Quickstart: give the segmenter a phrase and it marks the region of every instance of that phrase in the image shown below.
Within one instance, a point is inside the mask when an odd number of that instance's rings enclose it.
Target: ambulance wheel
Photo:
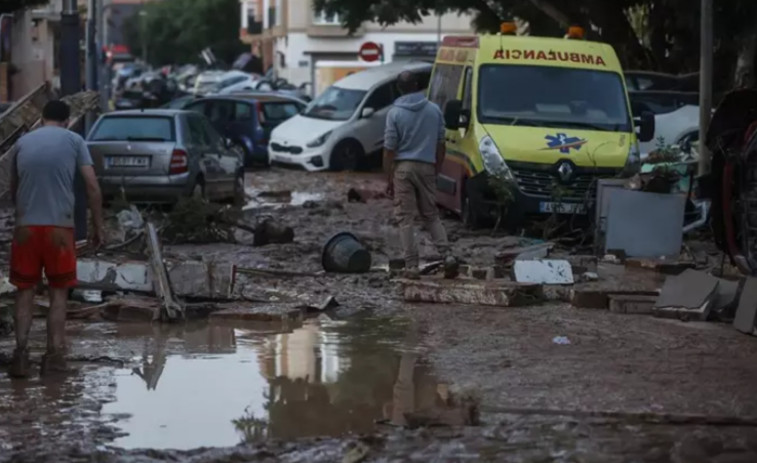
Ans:
[[[467,187],[461,193],[461,219],[464,225],[467,229],[474,230],[481,228],[483,221],[479,211],[475,206],[467,192]]]

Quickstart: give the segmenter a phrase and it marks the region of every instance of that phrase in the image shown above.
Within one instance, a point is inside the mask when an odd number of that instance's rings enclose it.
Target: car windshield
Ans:
[[[318,119],[337,120],[348,120],[355,112],[365,96],[367,91],[344,89],[334,86],[330,87],[310,104],[305,111],[304,116]]]
[[[571,128],[606,131],[630,132],[632,127],[621,75],[611,72],[566,68],[538,66],[489,65],[481,67],[479,85],[479,117],[482,123],[533,126],[556,128]]]
[[[133,116],[109,116],[102,119],[93,132],[90,137],[90,141],[149,141],[168,142],[175,141],[175,133],[174,129],[173,118],[167,117]]]
[[[299,112],[299,108],[297,104],[292,102],[271,102],[262,104],[262,110],[266,121],[275,121],[280,122],[290,118],[298,114]]]

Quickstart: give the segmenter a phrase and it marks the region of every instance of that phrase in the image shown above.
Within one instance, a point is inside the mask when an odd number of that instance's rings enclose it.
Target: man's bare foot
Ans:
[[[8,372],[10,377],[19,379],[26,378],[30,375],[30,363],[28,350],[24,349],[21,350],[17,349],[14,352],[12,362]]]
[[[42,359],[40,374],[44,376],[45,375],[64,373],[71,372],[68,368],[64,354],[61,352],[47,352]]]

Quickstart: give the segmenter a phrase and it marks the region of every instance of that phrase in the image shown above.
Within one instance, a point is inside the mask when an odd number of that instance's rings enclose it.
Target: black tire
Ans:
[[[358,142],[351,140],[346,140],[339,143],[332,152],[330,160],[330,169],[334,171],[353,171],[357,170],[360,162],[364,156],[362,148]]]
[[[471,204],[471,200],[467,192],[467,188],[461,192],[461,220],[466,229],[475,230],[481,228],[483,221],[475,207]]]

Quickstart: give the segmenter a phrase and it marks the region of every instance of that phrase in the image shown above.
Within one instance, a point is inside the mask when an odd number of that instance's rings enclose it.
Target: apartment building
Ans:
[[[323,66],[342,63],[346,66],[360,65],[358,54],[361,45],[366,42],[375,42],[383,47],[385,62],[416,59],[433,59],[440,39],[445,35],[468,34],[472,32],[472,17],[455,13],[426,17],[419,24],[401,23],[386,27],[370,22],[365,23],[353,35],[344,29],[338,16],[314,12],[311,0],[241,0],[242,21],[240,35],[241,40],[251,45],[252,52],[262,57],[266,69],[273,67],[279,77],[285,78],[296,85],[312,82],[317,89],[318,69]]]

